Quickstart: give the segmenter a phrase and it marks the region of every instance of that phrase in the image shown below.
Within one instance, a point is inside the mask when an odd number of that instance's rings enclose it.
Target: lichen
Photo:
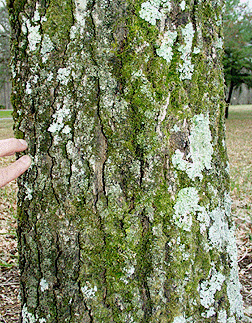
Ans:
[[[216,319],[223,320],[222,306],[226,309],[228,323],[239,315],[240,303],[230,307],[229,303],[218,305],[223,297],[233,301],[238,294],[234,239],[231,235],[230,200],[224,190],[221,177],[223,173],[217,161],[218,153],[216,146],[218,139],[224,156],[221,133],[216,130],[220,117],[219,94],[222,83],[217,79],[219,50],[211,51],[212,46],[220,47],[216,29],[208,44],[208,34],[212,27],[211,12],[205,12],[205,2],[151,0],[121,2],[74,0],[55,0],[38,8],[31,1],[20,18],[22,27],[19,46],[23,51],[16,61],[15,80],[17,129],[28,137],[30,151],[34,158],[34,164],[27,174],[28,187],[22,187],[20,205],[29,205],[27,216],[20,208],[20,217],[29,224],[19,227],[31,249],[23,247],[23,257],[37,272],[32,277],[36,287],[32,310],[36,313],[48,310],[53,317],[47,320],[64,321],[68,311],[83,311],[86,321],[109,322],[157,322],[192,323]],[[48,286],[59,279],[64,280],[56,292]],[[23,292],[34,289],[30,281],[24,279]],[[221,243],[217,242],[217,223],[220,224]],[[29,26],[37,28],[29,37]],[[42,34],[41,39],[35,37],[36,30]],[[26,70],[24,82],[18,80]],[[228,279],[230,263],[234,269]],[[208,294],[212,304],[204,302]],[[37,229],[35,240],[30,233]],[[194,6],[196,15],[192,17],[191,10]],[[200,294],[203,302],[208,308],[202,308]],[[221,275],[227,277],[221,285]],[[60,304],[55,315],[55,303]],[[27,292],[27,303],[32,302]],[[216,55],[214,65],[212,53]]]
[[[194,30],[193,25],[190,21],[183,29],[182,27],[182,34],[184,42],[185,43],[178,48],[178,49],[181,53],[181,59],[183,60],[183,64],[180,64],[179,69],[178,69],[180,73],[180,79],[183,80],[191,80],[194,69],[194,64],[192,64],[191,57],[192,47],[194,35]]]
[[[169,31],[165,32],[162,38],[161,42],[161,46],[156,51],[158,56],[162,57],[166,60],[168,64],[171,62],[173,55],[173,46],[177,37],[177,32],[176,30],[174,31]]]
[[[187,321],[184,316],[178,316],[174,318],[173,323],[187,323]]]
[[[42,62],[44,63],[48,60],[50,52],[54,49],[54,46],[51,40],[49,35],[45,34],[44,33],[43,38],[41,49]]]
[[[196,177],[203,178],[202,171],[205,169],[209,170],[212,167],[211,164],[213,149],[211,142],[212,138],[211,133],[209,126],[209,115],[200,114],[195,116],[192,120],[191,133],[189,137],[190,147],[190,154],[186,156],[180,150],[176,150],[172,158],[172,162],[175,168],[186,172],[189,177],[194,180]]]
[[[90,283],[90,282],[87,281],[85,286],[81,287],[81,290],[83,294],[86,299],[91,299],[95,297],[97,290],[97,286],[92,287]]]
[[[181,189],[178,194],[176,203],[174,207],[175,212],[173,217],[176,224],[179,227],[186,231],[190,231],[192,224],[192,213],[194,213],[200,209],[199,204],[198,206],[199,198],[197,190],[193,187],[189,187],[187,188]]]
[[[157,20],[160,20],[165,17],[166,14],[170,12],[171,8],[171,6],[170,1],[164,0],[152,0],[144,2],[141,5],[141,9],[139,13],[140,17],[148,22],[152,25],[156,25]]]
[[[38,318],[38,316],[33,314],[29,312],[28,311],[27,305],[25,303],[22,308],[21,316],[22,318],[22,322],[25,323],[37,323],[35,322],[42,323],[46,323],[46,319],[44,318]]]
[[[42,278],[40,282],[40,287],[42,292],[46,291],[47,289],[48,291],[49,286],[48,282],[43,278]]]
[[[57,133],[65,127],[65,122],[68,121],[71,116],[70,113],[70,109],[65,106],[61,107],[59,107],[59,108],[53,115],[54,122],[49,126],[48,131],[52,133]]]
[[[30,51],[35,51],[37,49],[37,45],[41,42],[41,35],[39,31],[40,27],[39,25],[32,26],[30,22],[28,21],[27,20],[26,27],[27,25],[28,35],[29,47]]]
[[[226,310],[220,310],[218,314],[218,323],[227,323],[227,314]]]
[[[184,0],[180,3],[181,10],[184,11],[186,7],[186,1]]]
[[[201,282],[199,291],[201,303],[201,305],[207,309],[208,309],[214,304],[215,300],[215,296],[216,292],[221,290],[224,282],[226,278],[222,273],[216,271],[213,265],[213,267],[209,275],[208,279],[202,282]]]
[[[69,76],[71,73],[71,69],[69,68],[60,68],[58,71],[57,76],[57,80],[63,85],[67,85],[69,81]]]

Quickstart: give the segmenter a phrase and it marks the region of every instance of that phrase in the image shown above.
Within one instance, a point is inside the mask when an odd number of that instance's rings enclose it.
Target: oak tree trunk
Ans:
[[[242,315],[242,301],[240,297],[233,221],[230,214],[229,177],[224,128],[225,110],[223,76],[221,62],[222,45],[221,16],[223,8],[223,1],[161,0],[8,0],[12,31],[13,102],[16,137],[27,139],[33,162],[31,169],[19,180],[18,207],[18,233],[20,258],[22,311],[20,321],[24,323],[75,322],[127,322],[197,323],[204,322],[236,323]]]

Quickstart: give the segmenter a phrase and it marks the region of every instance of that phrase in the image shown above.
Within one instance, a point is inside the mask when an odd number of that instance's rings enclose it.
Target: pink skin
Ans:
[[[17,161],[16,161],[8,166],[3,168],[0,168],[0,187],[4,186],[11,181],[15,179],[25,172],[28,169],[31,164],[31,158],[27,155],[20,157]],[[12,138],[10,139],[0,140],[0,157],[9,156],[14,154],[17,152],[21,152],[27,149],[29,147],[28,146],[25,140]]]

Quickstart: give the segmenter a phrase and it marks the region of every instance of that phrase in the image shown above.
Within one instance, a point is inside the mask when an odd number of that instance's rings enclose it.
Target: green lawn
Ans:
[[[3,118],[12,118],[12,110],[0,110],[0,119]]]

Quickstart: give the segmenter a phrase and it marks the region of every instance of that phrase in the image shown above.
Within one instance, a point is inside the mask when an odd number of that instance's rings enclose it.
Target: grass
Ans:
[[[12,131],[13,123],[12,119],[8,119],[8,120],[0,118],[0,139],[6,139],[14,136],[13,129]]]
[[[234,202],[233,208],[234,208],[236,215],[242,215],[247,218],[251,218],[252,190],[252,186],[251,182],[252,174],[252,139],[252,106],[232,106],[230,110],[229,118],[226,123],[227,131],[227,144],[230,163],[231,187],[231,191]]]
[[[3,118],[11,118],[12,116],[12,110],[0,110],[0,119]]]

